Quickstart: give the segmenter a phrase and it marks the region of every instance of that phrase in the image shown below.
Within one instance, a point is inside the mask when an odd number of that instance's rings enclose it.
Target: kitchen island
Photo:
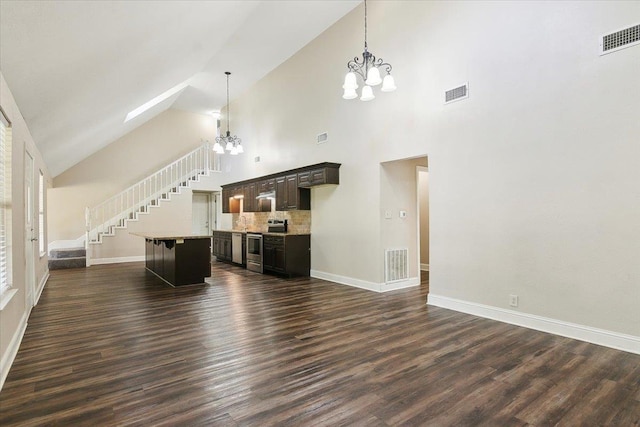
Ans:
[[[132,234],[145,238],[145,268],[170,285],[175,286],[204,283],[204,277],[211,277],[211,236],[203,235],[183,235],[176,233],[133,233]]]

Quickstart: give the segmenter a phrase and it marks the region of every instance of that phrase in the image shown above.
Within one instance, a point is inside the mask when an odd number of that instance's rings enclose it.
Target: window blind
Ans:
[[[0,109],[0,296],[11,286],[11,273],[10,268],[11,262],[10,258],[11,254],[11,152],[11,128],[9,122]]]

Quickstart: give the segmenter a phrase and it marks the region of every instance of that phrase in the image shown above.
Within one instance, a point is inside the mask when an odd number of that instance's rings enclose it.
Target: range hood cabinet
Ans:
[[[255,198],[259,200],[266,199],[275,199],[275,191],[271,191],[269,192],[264,192],[259,194],[259,195]]]

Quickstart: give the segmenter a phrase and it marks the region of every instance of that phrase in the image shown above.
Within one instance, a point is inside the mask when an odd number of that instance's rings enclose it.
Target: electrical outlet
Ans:
[[[257,163],[261,161],[260,156],[256,156],[254,159],[254,163],[255,162]]]
[[[518,295],[511,294],[510,296],[509,294],[509,305],[512,307],[518,307]]]

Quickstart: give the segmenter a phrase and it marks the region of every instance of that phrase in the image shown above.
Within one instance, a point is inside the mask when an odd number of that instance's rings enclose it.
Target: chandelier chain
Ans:
[[[366,0],[364,0],[365,15],[364,18],[364,42],[365,52],[367,49],[367,7]]]
[[[229,75],[232,73],[228,72],[225,72],[227,80],[227,126],[227,133],[230,133],[229,118],[230,114],[229,97]]]

